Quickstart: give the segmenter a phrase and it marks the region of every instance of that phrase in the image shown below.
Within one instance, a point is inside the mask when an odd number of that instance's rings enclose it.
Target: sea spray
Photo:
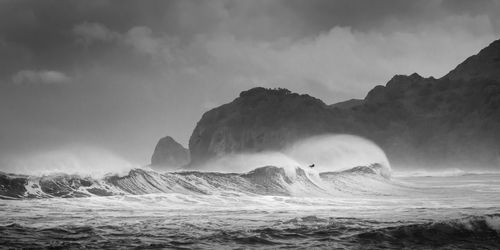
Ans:
[[[244,173],[263,166],[277,166],[285,169],[290,176],[295,176],[295,170],[298,166],[312,175],[322,172],[340,171],[352,168],[358,166],[367,166],[378,163],[381,167],[380,171],[382,175],[389,177],[391,173],[391,167],[387,158],[383,150],[374,143],[368,140],[358,136],[341,134],[325,134],[311,137],[298,141],[279,151],[272,151],[245,153],[231,153],[208,161],[208,162],[194,166],[188,166],[184,169],[191,170],[228,173]]]
[[[30,154],[19,155],[11,156],[5,163],[4,171],[12,173],[39,176],[57,174],[73,174],[98,178],[110,173],[122,175],[127,174],[129,170],[140,166],[130,162],[119,156],[107,150],[100,148],[88,146],[75,146],[73,145],[51,150],[47,150]]]
[[[286,155],[297,161],[300,165],[307,166],[314,163],[314,169],[318,172],[328,172],[345,170],[358,166],[368,166],[374,164],[378,164],[383,167],[380,170],[382,175],[389,177],[391,172],[391,167],[387,158],[383,150],[374,143],[368,140],[358,136],[338,134],[340,135],[325,134],[325,135],[315,136],[295,143],[284,151]]]

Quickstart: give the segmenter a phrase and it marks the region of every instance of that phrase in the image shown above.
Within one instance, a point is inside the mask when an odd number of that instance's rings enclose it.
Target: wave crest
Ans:
[[[331,172],[318,174],[301,168],[296,168],[292,175],[284,168],[272,166],[260,167],[244,174],[234,173],[200,172],[195,171],[158,173],[154,171],[142,169],[133,169],[126,176],[108,175],[102,178],[83,177],[79,175],[55,174],[40,177],[24,175],[16,175],[0,173],[0,198],[18,198],[79,197],[163,193],[175,193],[205,195],[231,193],[243,195],[316,196],[332,195],[341,192],[353,193],[374,190],[378,184],[389,184],[389,180],[380,172],[381,165],[376,164],[370,166],[360,167],[338,172]],[[370,180],[370,186],[363,185]]]

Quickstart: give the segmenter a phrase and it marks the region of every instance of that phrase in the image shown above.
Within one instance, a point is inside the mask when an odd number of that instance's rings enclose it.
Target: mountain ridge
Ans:
[[[476,164],[482,166],[500,166],[500,39],[483,49],[476,55],[470,57],[446,75],[438,79],[431,77],[425,78],[416,73],[409,75],[395,75],[385,85],[379,85],[370,90],[363,100],[327,105],[322,101],[308,95],[301,95],[282,88],[270,89],[259,87],[244,91],[233,101],[206,112],[199,121],[190,138],[189,145],[192,160],[191,164],[198,164],[208,159],[231,153],[279,150],[289,144],[306,137],[328,133],[344,133],[358,135],[373,141],[382,147],[387,154],[391,162],[402,165],[436,165],[451,166]]]

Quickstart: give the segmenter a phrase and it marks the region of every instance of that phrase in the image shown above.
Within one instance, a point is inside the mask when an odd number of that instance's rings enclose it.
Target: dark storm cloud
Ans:
[[[25,67],[30,67],[65,68],[75,62],[75,54],[80,48],[76,47],[71,31],[75,26],[84,23],[93,23],[123,33],[136,26],[148,27],[155,32],[169,35],[188,43],[196,34],[210,34],[225,32],[237,37],[243,37],[251,40],[289,38],[298,39],[328,31],[336,26],[350,27],[358,31],[380,30],[394,22],[403,25],[415,26],[422,22],[442,18],[454,13],[462,15],[485,15],[494,16],[500,13],[499,4],[489,0],[473,1],[458,0],[436,1],[400,1],[396,0],[374,1],[351,0],[335,1],[314,0],[308,1],[293,0],[289,1],[183,1],[148,1],[146,4],[140,1],[56,1],[2,1],[0,11],[0,39],[3,51],[20,51],[14,55],[6,55],[2,59],[2,74],[11,74],[20,69],[4,62],[24,60]],[[498,22],[493,20],[492,24],[497,30]]]
[[[398,19],[403,16],[407,18],[417,15],[421,15],[423,11],[428,11],[432,2],[426,1],[400,1],[396,0],[382,1],[363,1],[359,0],[345,1],[326,1],[316,0],[308,1],[293,0],[283,2],[295,11],[302,19],[306,20],[315,31],[321,31],[328,30],[335,26],[348,26],[358,30],[366,30],[381,26],[386,21],[394,18]]]
[[[418,72],[424,75],[441,76],[462,60],[498,37],[500,5],[498,1],[444,1],[404,1],[396,0],[374,1],[349,0],[339,1],[316,0],[196,1],[192,0],[174,1],[12,1],[0,0],[0,123],[0,159],[7,154],[32,151],[78,143],[106,148],[141,163],[146,163],[157,139],[167,134],[176,137],[185,145],[196,122],[204,111],[231,100],[241,91],[254,86],[285,87],[321,98],[328,102],[363,97],[369,89],[388,80],[393,74]]]
[[[462,0],[443,0],[441,7],[449,11],[454,12],[460,14],[482,14],[486,13],[493,14],[498,14],[498,1],[492,0],[478,0],[474,1]]]
[[[362,30],[379,29],[391,22],[400,22],[406,25],[411,26],[424,22],[428,22],[454,14],[475,15],[483,15],[495,16],[499,13],[500,7],[497,1],[493,0],[481,0],[477,1],[459,0],[431,0],[409,1],[392,0],[376,1],[355,0],[341,1],[331,1],[313,0],[309,1],[292,0],[282,2],[290,7],[307,22],[309,27],[314,27],[314,31],[328,30],[335,26],[348,26],[358,30]]]

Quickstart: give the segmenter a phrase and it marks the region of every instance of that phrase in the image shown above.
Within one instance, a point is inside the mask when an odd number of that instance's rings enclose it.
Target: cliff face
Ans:
[[[354,129],[352,133],[361,134],[379,144],[387,153],[392,162],[404,164],[460,166],[460,165],[500,167],[500,40],[492,43],[478,54],[470,57],[441,79],[423,78],[416,74],[408,76],[395,76],[385,86],[378,86],[369,92],[363,105],[359,105],[351,110],[357,121],[365,124],[373,130],[363,132]]]
[[[185,148],[171,137],[167,136],[161,139],[160,139],[156,146],[153,154],[151,160],[151,166],[158,169],[163,169],[174,168],[182,166],[188,164],[190,160],[189,150]]]
[[[385,150],[391,162],[395,164],[442,165],[453,166],[464,165],[499,166],[500,148],[500,41],[496,41],[476,55],[469,58],[442,79],[424,78],[415,73],[409,76],[396,75],[384,86],[377,86],[369,92],[364,100],[354,100],[328,106],[321,101],[308,95],[299,95],[284,89],[272,89],[256,88],[243,92],[234,101],[207,112],[198,123],[189,141],[193,164],[231,152],[253,152],[272,149],[277,150],[301,138],[324,133],[348,133],[362,136],[372,140]]]
[[[195,164],[206,159],[233,152],[255,152],[272,149],[280,149],[288,143],[312,134],[316,134],[326,130],[332,117],[332,113],[328,111],[328,106],[320,100],[307,95],[301,95],[293,93],[285,89],[273,89],[256,88],[242,92],[239,97],[230,103],[206,112],[198,123],[189,141],[189,147],[193,155],[192,162]]]
[[[384,149],[393,163],[400,164],[435,165],[457,166],[461,165],[474,166],[499,166],[500,142],[500,81],[488,79],[459,80],[423,78],[417,79],[416,75],[406,77],[398,76],[397,82],[393,82],[394,78],[384,87],[375,88],[367,96],[364,104],[353,108],[349,111],[358,123],[364,124],[365,130],[352,130],[351,133],[359,134],[374,141]],[[390,82],[396,83],[391,87]]]

